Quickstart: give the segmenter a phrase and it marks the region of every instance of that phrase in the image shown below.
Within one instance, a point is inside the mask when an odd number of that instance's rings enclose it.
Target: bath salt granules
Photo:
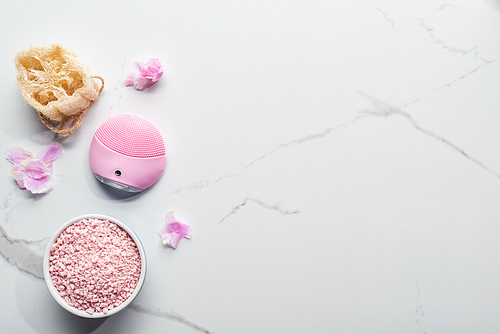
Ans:
[[[69,226],[60,234],[51,247],[50,254],[49,272],[54,286],[68,305],[91,314],[101,312],[105,314],[122,303],[131,296],[138,283],[141,273],[141,258],[136,244],[129,234],[116,224],[104,219],[88,218],[76,222]]]

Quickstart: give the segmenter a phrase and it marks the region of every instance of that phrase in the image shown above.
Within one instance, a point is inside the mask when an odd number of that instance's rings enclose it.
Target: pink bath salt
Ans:
[[[107,220],[95,218],[88,218],[79,221],[69,226],[61,233],[51,247],[49,271],[54,286],[61,296],[69,305],[89,314],[100,313],[107,313],[121,304],[131,296],[138,283],[141,273],[141,260],[138,248],[134,241],[127,232],[117,225]]]

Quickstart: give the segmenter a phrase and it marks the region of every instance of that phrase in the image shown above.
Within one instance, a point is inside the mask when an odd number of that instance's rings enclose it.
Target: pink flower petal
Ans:
[[[155,83],[162,77],[163,73],[163,68],[159,59],[155,58],[144,58],[146,59],[136,60],[137,64],[138,64],[140,73],[133,73],[127,76],[125,80],[125,86],[129,86],[133,85],[138,90],[143,90],[150,87]]]
[[[21,189],[25,189],[24,180],[24,176],[25,174],[21,167],[19,165],[15,165],[12,174],[13,178],[14,178],[18,185]]]
[[[35,179],[39,179],[48,175],[50,175],[50,171],[46,164],[40,160],[36,158],[32,159],[28,158],[19,165],[22,169],[23,172],[29,177]]]
[[[14,148],[8,149],[8,158],[14,165],[12,175],[18,185],[22,189],[26,189],[35,194],[46,193],[51,187],[52,183],[51,178],[53,161],[59,158],[62,154],[62,146],[56,143],[41,150],[39,154],[35,157],[28,151],[21,148]]]
[[[134,79],[134,86],[137,90],[141,91],[153,85],[154,83],[152,80],[146,77],[140,76],[142,75],[137,75]]]
[[[179,242],[182,237],[176,234],[170,234],[166,233],[168,234],[163,234],[161,235],[162,237],[163,244],[169,246],[173,248],[175,248],[177,247]]]
[[[163,75],[163,71],[161,72],[160,72],[154,75],[152,79],[153,82],[157,82],[162,76]]]
[[[168,213],[166,221],[166,225],[164,229],[160,231],[160,235],[162,239],[163,244],[171,247],[176,248],[179,242],[183,237],[188,239],[191,237],[190,226],[183,223],[174,217],[173,211]]]
[[[125,80],[125,86],[133,86],[134,84],[134,80],[137,75],[141,75],[138,73],[133,73],[129,74]]]
[[[57,143],[54,144],[49,146],[43,149],[38,153],[37,158],[44,162],[46,164],[47,164],[51,163],[57,159],[62,155],[63,149],[61,145]]]
[[[16,147],[12,147],[14,148],[7,149],[8,156],[7,157],[8,160],[15,164],[18,164],[28,158],[32,158],[33,156],[34,155],[30,152],[22,148]]]
[[[45,193],[50,189],[52,184],[50,175],[48,175],[42,178],[37,178],[39,179],[32,178],[25,174],[24,177],[24,184],[27,190],[34,194],[38,194]]]
[[[163,69],[160,61],[156,58],[144,58],[146,59],[136,60],[136,61],[139,66],[139,69],[142,75],[145,76],[153,78],[154,77],[159,73],[163,73]]]

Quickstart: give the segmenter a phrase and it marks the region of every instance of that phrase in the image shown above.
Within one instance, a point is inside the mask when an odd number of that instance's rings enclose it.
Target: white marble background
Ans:
[[[0,295],[1,333],[281,333],[499,333],[500,327],[500,0],[418,1],[359,0],[351,1],[199,1],[9,1],[2,5],[0,64],[0,96],[1,102],[0,151],[19,145],[35,152],[56,141],[64,146],[64,156],[55,162],[55,188],[44,196],[33,196],[17,187],[10,175],[12,166],[6,159],[0,165]],[[131,225],[145,245],[149,267],[145,286],[130,308],[105,320],[93,321],[72,316],[53,301],[41,278],[41,254],[49,236],[67,219],[87,212],[113,215]],[[13,57],[29,44],[48,44],[62,41],[76,50],[82,60],[107,81],[104,92],[85,117],[83,125],[67,139],[56,138],[44,128],[17,90]],[[165,173],[153,188],[133,198],[107,188],[94,179],[88,164],[88,148],[93,133],[110,115],[133,112],[150,119],[164,135],[169,159]],[[134,59],[152,56],[162,59],[166,74],[156,86],[142,93],[123,85],[124,77],[135,68]],[[170,209],[193,228],[192,240],[182,240],[176,251],[163,247],[157,232]]]

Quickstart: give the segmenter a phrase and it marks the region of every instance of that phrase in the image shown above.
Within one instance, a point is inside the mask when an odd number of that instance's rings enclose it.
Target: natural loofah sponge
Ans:
[[[101,77],[92,75],[90,71],[78,58],[74,51],[62,44],[53,44],[49,46],[31,46],[27,49],[19,52],[14,59],[17,71],[17,84],[26,102],[36,109],[43,123],[52,130],[63,136],[67,136],[80,126],[84,112],[99,96],[104,86],[104,81]],[[94,79],[100,79],[100,83]]]

